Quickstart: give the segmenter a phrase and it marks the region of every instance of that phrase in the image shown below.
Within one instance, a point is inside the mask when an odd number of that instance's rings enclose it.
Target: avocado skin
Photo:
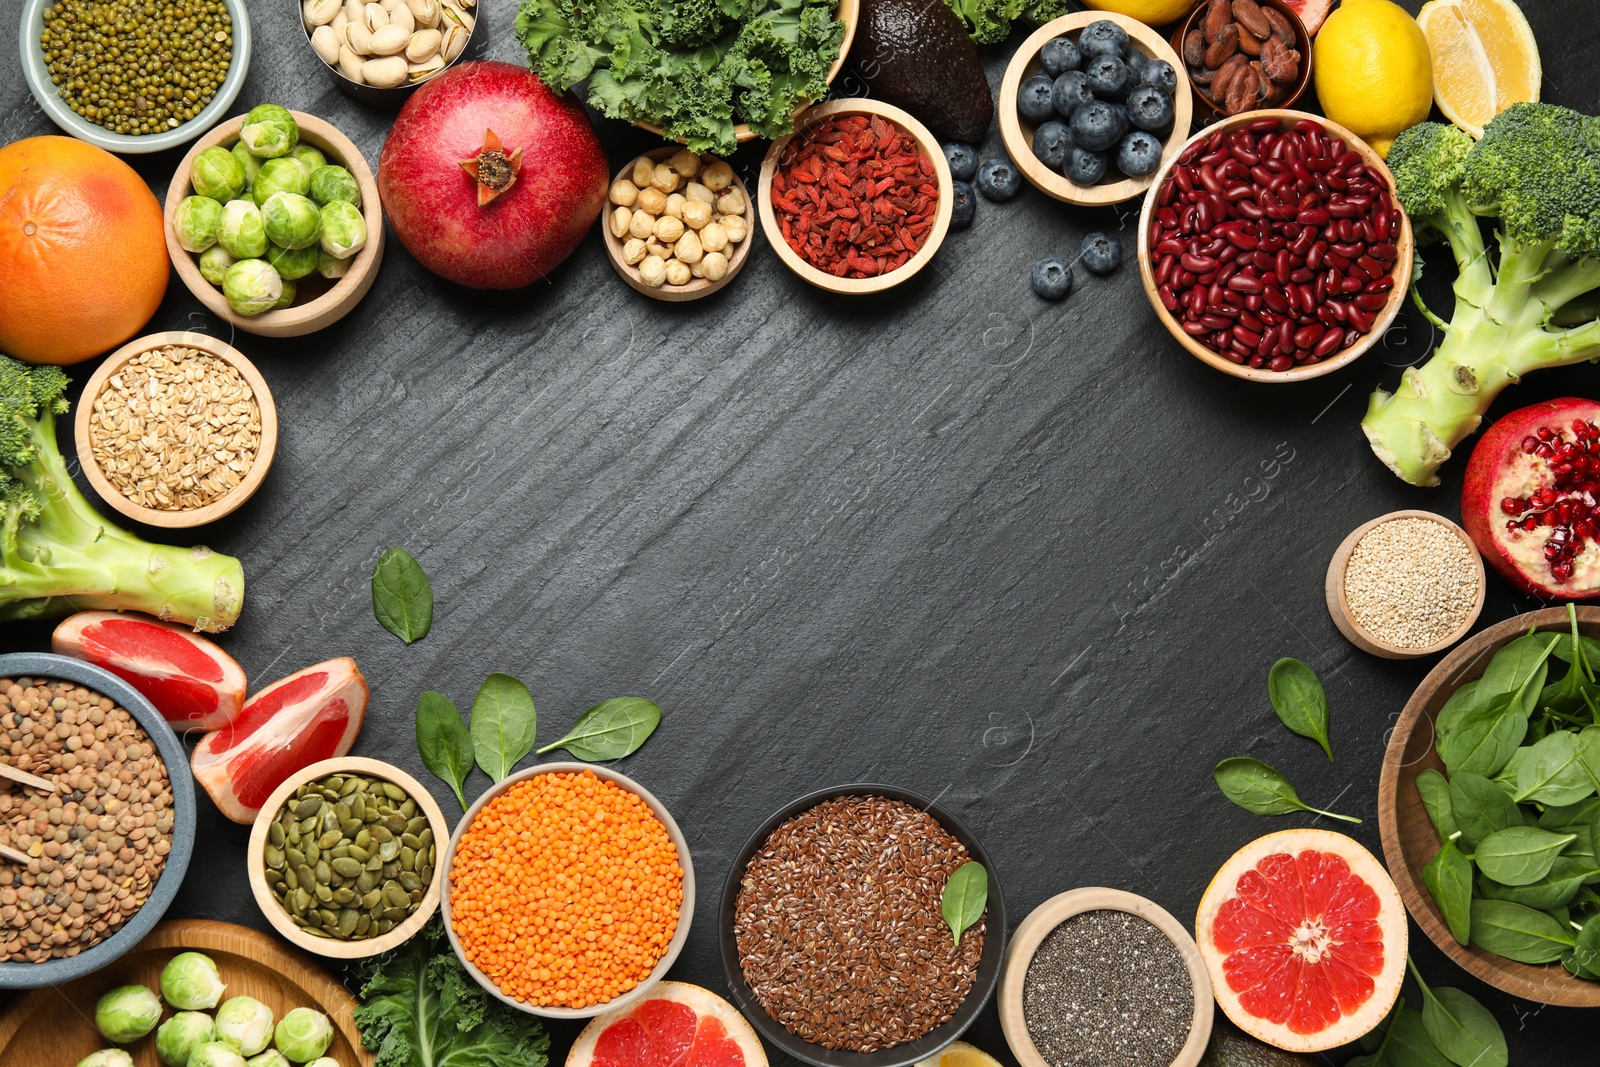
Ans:
[[[1274,1048],[1243,1033],[1232,1025],[1218,1012],[1209,1046],[1199,1067],[1319,1067],[1314,1060]]]
[[[995,110],[987,79],[974,45],[958,17],[940,0],[861,0],[860,19],[849,59],[871,89],[871,95],[908,111],[924,123],[940,140],[981,144]]]

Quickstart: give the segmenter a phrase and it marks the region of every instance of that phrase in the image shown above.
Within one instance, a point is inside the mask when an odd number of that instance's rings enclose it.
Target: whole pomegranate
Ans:
[[[429,270],[461,285],[485,290],[523,287],[548,274],[571,254],[598,215],[606,196],[609,174],[607,159],[577,98],[571,93],[558,96],[525,67],[488,61],[463,63],[426,81],[401,109],[381,153],[376,181],[392,228],[413,256]]]
[[[1487,562],[1519,588],[1546,599],[1571,600],[1600,596],[1600,402],[1566,397],[1529,406],[1504,415],[1479,439],[1466,468],[1462,499],[1462,524]]]

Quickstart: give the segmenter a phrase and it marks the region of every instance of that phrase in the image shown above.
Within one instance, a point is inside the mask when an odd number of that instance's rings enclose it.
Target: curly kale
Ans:
[[[1067,14],[1072,10],[1066,0],[944,0],[966,26],[973,41],[982,44],[996,44],[1005,41],[1010,33],[1013,23],[1020,19],[1032,25],[1039,25]]]

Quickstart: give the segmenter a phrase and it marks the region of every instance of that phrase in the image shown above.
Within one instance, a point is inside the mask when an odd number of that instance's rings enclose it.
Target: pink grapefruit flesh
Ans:
[[[587,1025],[567,1056],[566,1067],[767,1067],[766,1057],[758,1038],[738,1011],[720,997],[700,987],[684,983],[664,981],[651,988],[649,997],[628,1007],[598,1016]]]
[[[107,611],[87,611],[74,614],[61,622],[52,635],[52,651],[96,664],[123,679],[144,695],[179,732],[190,729],[215,730],[228,725],[244,706],[247,678],[241,666],[213,642],[185,627],[138,614]]]

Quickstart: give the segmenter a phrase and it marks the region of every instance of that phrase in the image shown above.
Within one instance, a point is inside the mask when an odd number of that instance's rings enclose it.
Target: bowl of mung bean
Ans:
[[[720,951],[731,997],[765,1041],[796,1058],[819,1067],[905,1067],[936,1055],[965,1032],[995,993],[1006,943],[1005,900],[994,867],[974,835],[946,808],[911,791],[879,784],[853,784],[817,791],[790,803],[763,822],[736,856],[724,884],[719,917]],[[984,865],[988,881],[985,913],[956,939],[942,914],[942,896],[952,874],[970,860]]]
[[[24,0],[20,37],[23,72],[35,100],[48,118],[67,133],[114,153],[135,154],[163,151],[187,143],[219,122],[233,104],[245,80],[251,56],[251,26],[244,0],[160,0],[152,6],[143,0]]]
[[[438,844],[449,824],[425,786],[396,766],[370,758],[346,756],[315,762],[288,778],[266,799],[252,827],[247,854],[249,880],[259,908],[278,933],[298,947],[321,956],[342,959],[367,958],[396,947],[418,932],[439,908],[441,876]]]
[[[55,783],[53,794],[11,782],[0,783],[0,842],[31,857],[26,868],[0,859],[0,990],[60,986],[106,966],[137,945],[162,917],[178,891],[191,857],[196,819],[194,790],[183,746],[156,708],[127,682],[93,664],[49,653],[0,654],[0,762]]]
[[[85,476],[104,502],[128,518],[147,525],[168,528],[192,527],[220,519],[245,503],[260,486],[274,459],[278,428],[275,405],[265,381],[255,366],[231,345],[203,333],[164,332],[136,339],[107,357],[88,380],[76,410],[74,424],[77,454]]]

